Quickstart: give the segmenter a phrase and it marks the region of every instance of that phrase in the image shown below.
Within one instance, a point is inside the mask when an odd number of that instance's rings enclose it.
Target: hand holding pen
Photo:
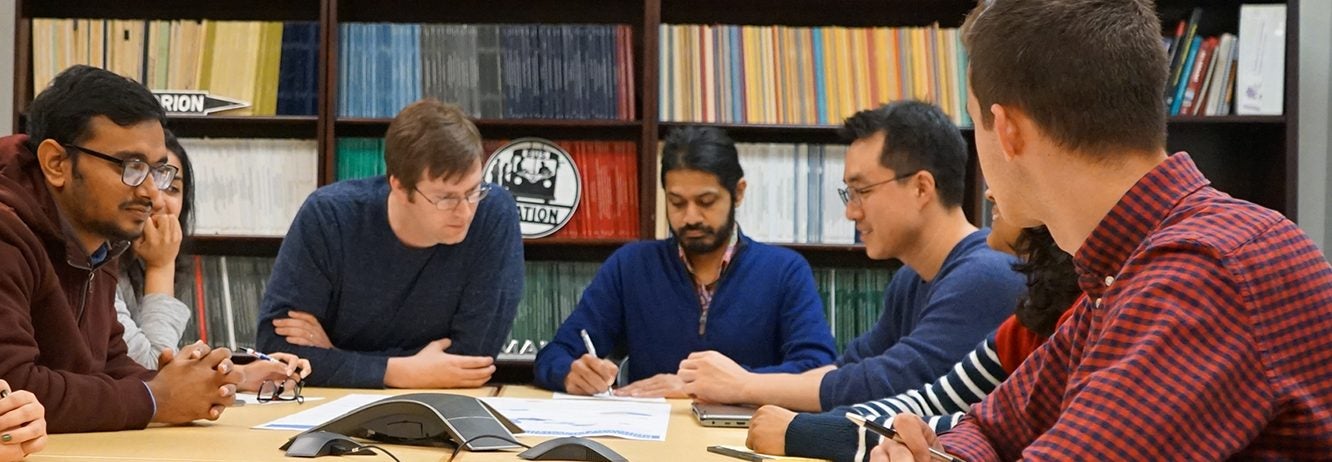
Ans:
[[[293,382],[299,382],[309,375],[312,369],[308,360],[286,353],[265,354],[248,348],[241,348],[242,353],[258,359],[246,364],[239,364],[235,367],[244,374],[244,379],[237,388],[242,391],[258,391],[266,380],[275,382],[289,380]]]
[[[619,368],[612,362],[599,358],[589,335],[585,329],[580,332],[587,353],[572,362],[570,370],[565,379],[565,391],[572,394],[593,395],[610,392]]]
[[[848,412],[844,415],[850,421],[879,435],[882,439],[881,444],[875,448],[871,456],[871,462],[899,460],[899,456],[905,456],[901,460],[916,460],[913,456],[923,456],[926,452],[920,451],[921,447],[926,450],[930,460],[946,462],[966,462],[962,459],[951,455],[938,448],[926,446],[913,447],[896,431],[852,412]],[[935,435],[924,424],[918,416],[905,414],[897,416],[903,418],[913,418],[920,423],[920,428],[925,444],[938,444]]]

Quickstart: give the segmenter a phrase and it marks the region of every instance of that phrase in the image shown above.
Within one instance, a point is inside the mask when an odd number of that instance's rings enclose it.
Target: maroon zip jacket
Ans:
[[[129,243],[116,244],[102,265],[94,266],[74,239],[68,238],[58,209],[48,189],[34,153],[25,146],[25,134],[0,138],[0,376],[14,388],[32,391],[45,407],[48,431],[55,433],[143,429],[153,417],[155,404],[144,382],[154,375],[129,358],[113,305],[116,282],[114,259]]]

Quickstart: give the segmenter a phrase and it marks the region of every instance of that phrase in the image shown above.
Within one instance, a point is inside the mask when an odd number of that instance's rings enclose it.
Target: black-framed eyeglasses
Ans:
[[[122,167],[122,182],[131,187],[137,187],[143,183],[151,173],[154,186],[159,190],[167,190],[178,171],[177,167],[167,164],[160,165],[155,167],[140,159],[122,159],[77,145],[69,144],[61,144],[68,149],[75,149],[97,158],[118,164]]]
[[[877,186],[912,177],[921,171],[919,170],[913,172],[900,175],[890,179],[860,187],[856,187],[838,188],[837,191],[844,205],[849,205],[852,203],[859,205],[863,197],[871,192]]]
[[[489,184],[482,184],[476,189],[461,197],[457,196],[450,196],[432,200],[429,196],[418,188],[414,188],[425,200],[433,205],[437,209],[443,211],[453,210],[465,201],[469,204],[476,204],[486,197],[491,187]]]
[[[280,401],[295,401],[299,404],[303,404],[304,398],[302,394],[303,388],[303,381],[288,379],[284,379],[279,381],[267,380],[262,383],[256,397],[257,401],[261,402]]]

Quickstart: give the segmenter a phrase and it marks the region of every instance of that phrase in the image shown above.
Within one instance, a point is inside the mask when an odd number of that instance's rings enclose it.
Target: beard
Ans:
[[[86,208],[92,206],[86,201],[80,201],[79,206],[71,207],[76,210],[70,210],[71,218],[75,219],[87,230],[112,242],[123,241],[131,241],[140,237],[143,232],[143,224],[127,229],[113,219],[98,218],[96,213]],[[75,189],[74,193],[83,197],[91,197],[90,192],[81,177],[76,176],[72,184]],[[117,206],[116,214],[127,207],[138,206],[152,210],[152,202],[131,200],[122,203]]]
[[[735,230],[735,215],[736,211],[733,206],[728,213],[727,219],[720,228],[713,228],[704,224],[689,225],[676,229],[672,229],[672,232],[679,241],[686,252],[691,254],[708,253],[716,250],[729,243],[732,234]],[[691,231],[700,231],[704,234],[699,237],[688,238],[683,235]]]

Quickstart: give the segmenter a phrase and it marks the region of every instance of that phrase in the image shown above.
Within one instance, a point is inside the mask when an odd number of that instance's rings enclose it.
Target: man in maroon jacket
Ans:
[[[164,356],[164,367],[155,375],[129,358],[113,305],[116,282],[114,265],[109,265],[141,232],[161,189],[169,185],[175,171],[168,165],[163,128],[165,116],[158,102],[142,85],[101,69],[78,65],[61,73],[31,104],[27,126],[30,136],[18,135],[0,138],[0,327],[0,377],[16,387],[29,390],[46,406],[48,426],[53,433],[139,429],[151,422],[182,423],[202,418],[216,419],[232,401],[240,373],[234,371],[226,349],[210,350],[201,344],[185,348],[174,357]]]

